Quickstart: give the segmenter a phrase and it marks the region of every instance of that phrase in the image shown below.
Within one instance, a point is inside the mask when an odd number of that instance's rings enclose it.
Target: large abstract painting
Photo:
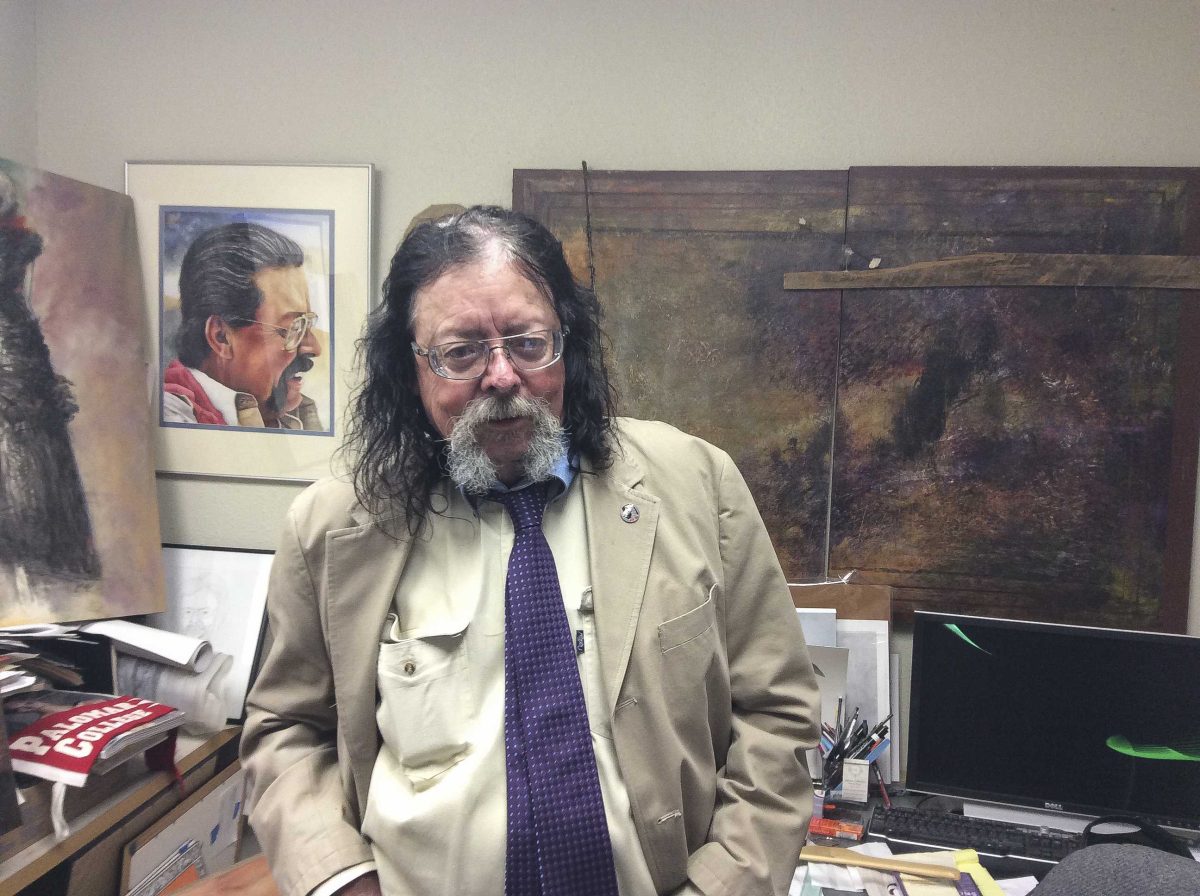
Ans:
[[[562,239],[573,269],[586,283],[589,278],[588,217],[596,284],[612,346],[612,365],[625,414],[665,421],[705,438],[729,452],[746,477],[790,576],[815,576],[824,568],[834,375],[837,353],[838,293],[811,294],[803,304],[783,289],[783,275],[798,265],[819,268],[838,265],[844,224],[846,172],[754,172],[717,174],[602,172],[591,174],[587,208],[580,172],[517,172],[515,205],[535,215]]]
[[[0,160],[0,624],[61,622],[162,611],[165,599],[150,431],[147,356],[144,340],[144,308],[131,201],[120,194]]]
[[[1194,473],[1194,448],[1182,451],[1173,435],[1195,393],[1195,384],[1181,380],[1180,350],[1197,348],[1183,293],[1178,290],[1063,286],[994,287],[982,279],[977,287],[849,290],[844,293],[830,564],[833,571],[862,570],[866,579],[891,583],[904,606],[952,607],[958,612],[1133,627],[1178,627],[1180,593],[1166,594],[1167,564],[1188,569],[1193,489],[1171,484],[1173,453]],[[1177,169],[851,169],[846,240],[858,257],[879,258],[879,270],[981,252],[1157,256],[1187,253],[1196,235],[1194,174]],[[1169,533],[1171,501],[1187,503],[1189,512],[1174,514],[1175,532]],[[1186,552],[1168,543],[1169,534],[1186,543]]]
[[[1195,475],[1195,316],[1187,293],[1168,289],[1079,286],[989,286],[986,278],[950,289],[782,290],[783,271],[871,271],[986,252],[1162,256],[1196,252],[1197,174],[1187,169],[878,169],[834,172],[684,173],[516,171],[513,202],[543,220],[563,239],[579,276],[594,280],[607,317],[626,413],[663,418],[727,448],[747,477],[790,579],[804,581],[855,570],[858,580],[893,585],[901,617],[915,607],[1129,627],[1180,629],[1185,621]]]

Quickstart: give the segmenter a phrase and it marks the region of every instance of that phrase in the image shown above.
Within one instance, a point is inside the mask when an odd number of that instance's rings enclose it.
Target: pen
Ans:
[[[870,738],[865,737],[854,744],[848,754],[849,758],[864,758],[877,743]]]
[[[860,710],[856,707],[852,718],[846,727],[845,736],[845,740],[848,742],[854,730],[858,723],[858,719]]]
[[[873,762],[870,765],[871,770],[875,773],[884,807],[891,808],[892,803],[880,769],[877,763]]]
[[[861,743],[868,739],[869,726],[867,722],[864,720],[860,722],[858,727],[855,732],[853,739],[855,743]]]
[[[890,712],[871,730],[873,734],[881,731],[886,728],[887,724],[894,714]]]
[[[828,778],[832,770],[832,767],[842,755],[839,743],[835,743],[825,754],[823,768],[823,779]]]
[[[846,756],[853,758],[869,743],[870,739],[867,733],[867,724],[862,722],[852,736],[848,739],[849,742],[845,752]]]
[[[835,717],[834,732],[834,740],[840,740],[842,732],[841,725],[843,706],[843,697],[838,697]]]
[[[890,744],[890,738],[885,738],[871,750],[865,758],[866,758],[868,762],[874,762],[887,748]]]
[[[875,749],[888,735],[888,730],[887,726],[883,726],[883,730],[879,730],[870,736],[859,749],[859,753],[868,753]]]

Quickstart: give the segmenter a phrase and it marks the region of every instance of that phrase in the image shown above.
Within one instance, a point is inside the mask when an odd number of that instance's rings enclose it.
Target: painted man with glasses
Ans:
[[[283,234],[254,223],[232,223],[206,230],[191,243],[180,266],[179,286],[182,320],[176,336],[177,357],[165,370],[163,392],[163,422],[315,430],[323,429],[314,402],[302,394],[303,377],[322,350],[312,328],[317,316],[311,310],[301,247]]]
[[[813,671],[775,552],[746,485],[726,453],[665,424],[616,417],[594,294],[575,282],[555,237],[533,219],[500,208],[476,207],[414,227],[396,252],[362,345],[366,382],[354,400],[347,444],[353,475],[312,485],[293,505],[274,561],[268,603],[272,643],[250,697],[241,750],[252,780],[251,821],[285,896],[363,893],[411,896],[650,896],[654,894],[786,894],[812,808],[804,754],[817,738],[817,693]]]

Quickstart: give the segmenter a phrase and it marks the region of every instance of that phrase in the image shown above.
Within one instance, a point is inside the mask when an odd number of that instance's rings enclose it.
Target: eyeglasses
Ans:
[[[432,371],[440,377],[455,380],[468,380],[480,378],[486,372],[493,351],[502,350],[516,369],[527,372],[543,369],[555,364],[562,356],[566,329],[558,330],[541,330],[493,339],[460,341],[444,343],[424,349],[413,341],[412,348],[416,355],[426,357]]]
[[[250,319],[238,318],[227,318],[231,322],[239,322],[257,325],[264,328],[272,330],[284,340],[283,350],[287,352],[296,351],[319,317],[316,312],[308,312],[293,319],[287,327],[276,326]]]

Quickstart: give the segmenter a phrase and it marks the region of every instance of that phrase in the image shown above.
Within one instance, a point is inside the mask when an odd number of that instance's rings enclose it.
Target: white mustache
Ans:
[[[482,423],[518,417],[535,417],[546,403],[520,396],[509,397],[487,397],[475,399],[465,407],[462,414],[453,421],[456,426],[460,422],[472,429]]]

